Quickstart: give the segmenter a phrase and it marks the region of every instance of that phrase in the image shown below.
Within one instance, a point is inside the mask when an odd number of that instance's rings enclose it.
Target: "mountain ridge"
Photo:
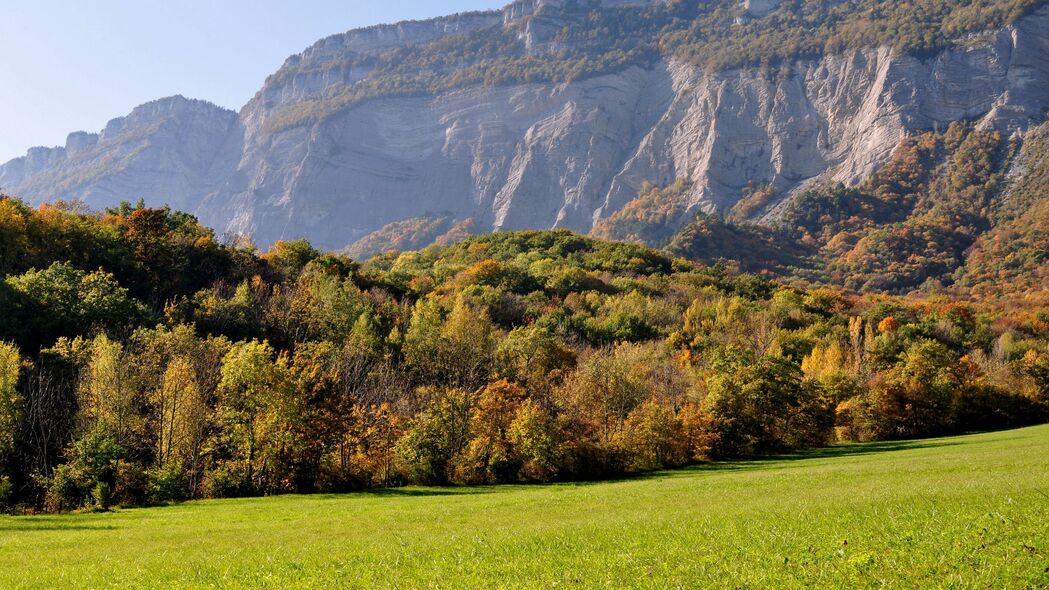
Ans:
[[[1021,17],[993,30],[961,34],[947,48],[911,53],[883,45],[809,55],[810,38],[802,36],[797,55],[780,63],[709,70],[675,53],[645,57],[651,34],[621,31],[641,53],[619,55],[619,46],[594,45],[588,34],[623,26],[624,14],[662,27],[658,39],[679,38],[682,48],[700,37],[679,34],[683,13],[696,28],[724,22],[745,37],[752,30],[791,31],[797,16],[775,2],[715,3],[721,12],[686,14],[679,3],[632,1],[592,4],[567,1],[521,0],[499,10],[365,28],[327,37],[289,59],[238,113],[178,96],[152,103],[182,104],[182,109],[141,119],[137,128],[72,135],[61,150],[37,149],[0,167],[0,186],[35,203],[58,199],[81,199],[95,209],[138,198],[191,211],[217,230],[252,235],[262,244],[303,236],[328,249],[342,249],[388,225],[441,210],[479,230],[565,228],[586,232],[635,198],[645,183],[663,187],[682,177],[691,184],[679,203],[689,212],[727,212],[755,185],[773,186],[777,198],[756,219],[770,224],[804,187],[825,179],[856,185],[884,163],[905,136],[962,119],[1021,138],[1024,130],[1043,119],[1049,95],[1049,12],[1042,2],[985,3],[988,10]],[[335,105],[331,114],[285,126],[273,124],[292,109],[316,104]],[[383,86],[391,79],[410,80],[430,70],[437,92]],[[518,82],[498,68],[524,64],[524,76],[548,62],[556,73]],[[927,1],[945,23],[959,20],[962,9]],[[480,62],[495,81],[470,82]],[[831,29],[853,26],[830,8]],[[116,122],[134,120],[141,107]],[[940,24],[946,35],[959,27]]]

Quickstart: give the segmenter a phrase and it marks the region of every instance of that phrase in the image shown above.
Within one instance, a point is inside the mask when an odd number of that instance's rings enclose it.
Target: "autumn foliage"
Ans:
[[[98,214],[54,205],[35,210],[7,197],[0,200],[4,315],[0,326],[0,423],[0,503],[12,510],[64,510],[175,501],[190,498],[346,490],[417,483],[464,485],[599,478],[679,466],[721,457],[752,457],[843,441],[914,437],[1034,423],[1046,419],[1049,373],[1049,313],[1042,309],[1017,312],[943,301],[854,296],[830,289],[804,290],[679,259],[638,245],[597,241],[562,231],[498,233],[414,252],[388,252],[362,262],[318,251],[302,240],[282,242],[261,254],[245,240],[222,245],[189,215],[128,205]]]

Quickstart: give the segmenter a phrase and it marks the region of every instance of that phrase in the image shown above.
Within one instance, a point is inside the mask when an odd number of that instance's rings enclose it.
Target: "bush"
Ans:
[[[100,509],[107,509],[114,499],[114,493],[118,480],[118,471],[125,451],[108,433],[97,428],[75,442],[68,452],[70,461],[57,467],[49,478],[42,481],[45,492],[45,503],[50,511],[61,511],[74,510],[90,506]]]
[[[111,485],[106,482],[97,482],[91,492],[92,507],[99,510],[108,510],[111,505],[113,489]]]
[[[204,482],[204,489],[207,496],[213,498],[231,498],[249,496],[254,492],[254,488],[246,478],[244,467],[237,462],[232,461],[221,464],[207,473]]]
[[[140,465],[121,460],[116,464],[116,473],[112,496],[114,503],[123,506],[142,506],[148,504],[148,495],[147,490],[148,484],[146,472]]]
[[[50,478],[45,481],[45,508],[51,512],[63,512],[81,508],[86,502],[89,489],[86,484],[83,474],[72,464],[61,464],[56,467]]]
[[[953,402],[951,412],[957,431],[964,432],[988,431],[1032,425],[1044,422],[1047,417],[1047,408],[1036,399],[1020,394],[1013,393],[988,384],[978,383],[967,385],[959,389]]]
[[[177,466],[173,466],[159,467],[146,472],[148,498],[151,503],[162,503],[182,501],[186,499],[186,492],[188,485],[185,471]]]

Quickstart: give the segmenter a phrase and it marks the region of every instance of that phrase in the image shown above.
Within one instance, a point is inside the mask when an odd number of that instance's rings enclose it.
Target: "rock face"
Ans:
[[[237,114],[209,103],[176,96],[139,106],[127,116],[110,121],[98,135],[80,132],[70,134],[64,147],[31,149],[25,157],[16,159],[0,167],[0,185],[7,191],[33,202],[80,199],[93,208],[112,206],[124,200],[144,199],[147,203],[164,204],[190,211],[197,209],[203,196],[220,189],[241,153],[237,137],[243,132]]]
[[[365,29],[331,37],[289,59],[239,114],[178,97],[143,105],[127,117],[112,121],[100,135],[72,134],[64,148],[36,149],[0,168],[0,187],[31,201],[80,198],[95,208],[138,197],[192,211],[217,229],[252,234],[262,246],[283,238],[305,237],[326,248],[341,248],[389,223],[439,212],[474,221],[476,230],[561,227],[584,231],[635,197],[642,183],[667,184],[680,177],[692,180],[686,207],[708,211],[731,208],[749,184],[773,184],[785,195],[820,178],[856,183],[884,161],[906,133],[961,119],[976,119],[980,125],[1018,134],[1042,118],[1049,103],[1049,8],[1040,9],[1003,30],[969,38],[931,58],[901,56],[888,49],[872,49],[792,63],[783,75],[733,69],[714,74],[671,60],[565,84],[538,83],[461,89],[430,96],[379,98],[357,103],[323,119],[273,131],[266,124],[285,105],[323,96],[331,86],[366,77],[368,65],[343,66],[345,56],[381,52],[482,27],[511,26],[527,39],[543,23],[531,18],[539,5],[559,0],[519,0],[504,10]],[[773,10],[777,2],[752,0],[748,11]],[[610,4],[646,4],[627,0]]]
[[[743,0],[743,8],[750,16],[757,17],[761,17],[765,16],[777,8],[781,0]]]

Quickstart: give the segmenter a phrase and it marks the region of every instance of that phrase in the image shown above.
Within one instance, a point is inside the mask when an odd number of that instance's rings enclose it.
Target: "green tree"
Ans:
[[[101,428],[95,428],[76,441],[67,451],[68,462],[57,467],[51,477],[46,480],[47,503],[51,509],[57,511],[74,509],[89,506],[104,510],[110,507],[113,500],[121,461],[126,455],[125,449],[118,444],[112,435]]]
[[[415,416],[396,446],[398,457],[409,480],[416,483],[433,484],[447,483],[453,479],[453,462],[466,447],[470,439],[470,421],[476,396],[461,389],[426,389],[422,393],[426,401],[424,410]]]
[[[236,344],[226,355],[222,364],[217,415],[221,427],[215,444],[221,451],[219,470],[211,474],[212,492],[221,495],[237,495],[265,489],[267,473],[265,438],[267,409],[277,394],[274,390],[286,386],[284,373],[274,361],[274,351],[268,342],[253,341]]]
[[[575,364],[575,355],[573,351],[559,342],[548,330],[536,326],[515,328],[498,344],[495,355],[496,374],[500,377],[521,383],[532,393],[546,393],[555,382]]]
[[[440,382],[444,370],[441,357],[441,330],[443,322],[440,306],[432,300],[421,299],[415,303],[410,322],[404,337],[403,353],[406,367],[418,382],[431,384]]]
[[[405,361],[420,383],[445,385],[470,389],[476,389],[486,382],[491,372],[496,343],[493,325],[485,309],[473,305],[463,297],[459,297],[447,318],[442,321],[440,307],[435,301],[421,300],[416,304],[405,339],[404,349]]]
[[[721,456],[750,456],[785,451],[794,448],[820,445],[829,438],[833,420],[832,407],[820,400],[817,393],[803,382],[800,367],[789,360],[774,356],[764,356],[754,363],[726,367],[706,381],[709,392],[704,401],[704,408],[712,417],[712,426],[718,437],[713,449],[714,453]]]
[[[7,285],[17,295],[20,308],[14,311],[24,320],[19,334],[15,334],[26,348],[31,349],[51,343],[60,336],[76,336],[100,329],[115,332],[122,332],[146,319],[149,313],[144,305],[130,297],[127,290],[120,285],[112,274],[101,270],[88,273],[77,269],[67,262],[55,263],[43,270],[32,270],[20,275],[5,278]]]
[[[532,399],[526,399],[517,407],[516,412],[507,432],[507,436],[521,462],[517,477],[521,481],[549,481],[559,474],[564,459],[563,444],[564,435],[550,409]]]
[[[263,257],[267,264],[283,278],[295,279],[299,276],[310,262],[320,257],[321,253],[314,249],[308,241],[302,240],[289,240],[287,241],[277,241]]]

